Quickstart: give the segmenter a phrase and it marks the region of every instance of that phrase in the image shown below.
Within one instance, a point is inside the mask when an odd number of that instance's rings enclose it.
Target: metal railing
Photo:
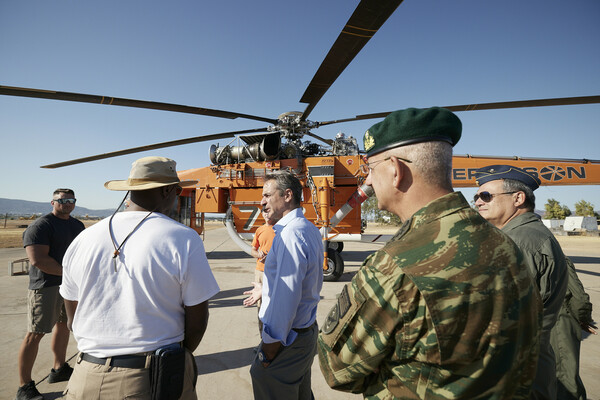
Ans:
[[[21,275],[25,275],[28,274],[29,270],[30,263],[28,258],[24,258],[20,259],[9,262],[8,267],[8,272],[9,276]]]

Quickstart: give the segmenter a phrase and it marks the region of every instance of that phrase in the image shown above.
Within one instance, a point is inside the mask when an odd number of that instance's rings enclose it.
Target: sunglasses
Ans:
[[[361,172],[365,174],[368,174],[380,163],[390,160],[393,157],[387,157],[387,158],[369,163],[361,164],[360,167]],[[407,163],[412,163],[412,161],[399,157],[394,156],[394,157]]]
[[[60,204],[64,204],[68,203],[70,204],[74,204],[76,203],[76,199],[74,198],[65,198],[61,199],[56,199],[52,201],[59,203]]]
[[[483,200],[482,201],[487,203],[491,201],[495,196],[508,194],[512,194],[516,193],[515,191],[492,194],[486,191],[484,191],[474,195],[474,202],[475,202],[479,199]]]

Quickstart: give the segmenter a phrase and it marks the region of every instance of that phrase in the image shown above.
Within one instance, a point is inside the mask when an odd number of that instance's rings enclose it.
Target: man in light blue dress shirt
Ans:
[[[277,171],[266,176],[263,188],[262,207],[268,218],[278,221],[274,227],[276,235],[265,262],[262,292],[262,302],[259,317],[263,324],[262,341],[250,371],[255,399],[313,399],[311,388],[311,367],[316,351],[316,343],[318,332],[316,321],[316,312],[323,280],[322,268],[323,264],[322,240],[318,228],[304,217],[301,206],[302,185],[294,175],[286,171]]]

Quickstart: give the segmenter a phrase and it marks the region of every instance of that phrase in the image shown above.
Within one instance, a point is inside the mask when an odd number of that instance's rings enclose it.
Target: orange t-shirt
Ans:
[[[273,240],[275,236],[275,232],[272,226],[265,224],[257,229],[254,237],[252,243],[252,247],[256,250],[262,250],[266,254],[268,253],[272,245]],[[257,263],[256,270],[264,271],[265,262],[257,259]]]

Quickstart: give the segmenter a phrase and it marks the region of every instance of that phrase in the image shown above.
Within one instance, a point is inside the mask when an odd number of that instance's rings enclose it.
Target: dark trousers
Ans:
[[[295,340],[290,346],[284,347],[270,365],[265,368],[256,356],[250,370],[254,395],[255,400],[271,400],[288,399],[309,400],[313,399],[311,387],[311,368],[316,352],[316,347],[318,328],[315,323],[310,330],[299,334]]]

